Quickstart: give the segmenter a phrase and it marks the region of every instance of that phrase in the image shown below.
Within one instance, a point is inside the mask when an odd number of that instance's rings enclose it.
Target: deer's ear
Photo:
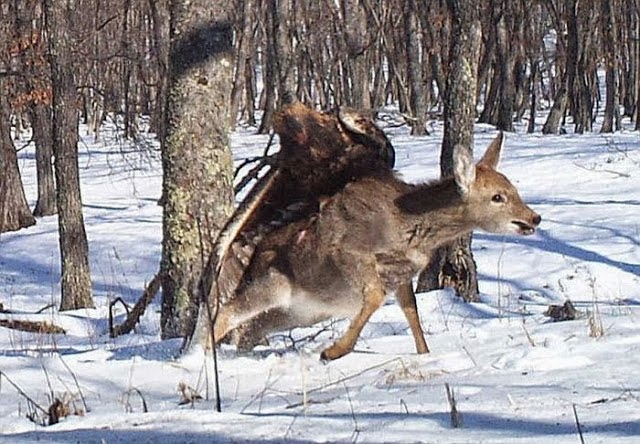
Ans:
[[[453,166],[454,168],[454,179],[459,189],[463,195],[467,194],[470,190],[475,180],[476,174],[476,166],[473,164],[473,160],[470,152],[461,145],[455,145],[454,150]]]
[[[501,130],[498,135],[491,143],[488,147],[485,153],[481,159],[478,163],[478,166],[484,166],[495,170],[498,164],[502,148],[504,141],[504,135]]]

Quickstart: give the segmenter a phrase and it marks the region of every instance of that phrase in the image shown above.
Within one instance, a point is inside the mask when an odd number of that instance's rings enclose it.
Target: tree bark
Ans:
[[[88,245],[83,218],[78,163],[78,126],[79,122],[78,101],[73,60],[77,52],[72,39],[73,13],[80,6],[73,0],[46,0],[45,5],[47,29],[49,37],[49,59],[52,70],[53,115],[52,126],[55,161],[54,165],[56,181],[56,199],[58,211],[59,239],[62,271],[61,282],[61,311],[83,308],[94,307],[88,257]]]
[[[53,169],[52,114],[50,99],[50,68],[45,58],[46,51],[43,31],[44,21],[42,15],[42,5],[29,5],[25,3],[15,2],[15,9],[14,32],[17,39],[29,39],[29,44],[25,45],[24,49],[15,55],[20,64],[20,68],[23,72],[22,85],[20,96],[25,99],[18,101],[29,115],[32,131],[32,138],[36,146],[37,200],[32,214],[36,217],[53,215],[57,213],[56,202],[54,173]]]
[[[423,86],[422,71],[420,63],[420,45],[417,12],[417,6],[415,0],[406,1],[405,21],[405,29],[407,64],[407,80],[409,88],[409,102],[412,120],[409,122],[411,127],[411,135],[420,136],[427,134],[425,123],[426,110],[424,90]]]
[[[163,183],[164,206],[163,211],[163,246],[161,268],[163,294],[161,320],[162,338],[184,336],[192,331],[199,302],[197,288],[212,245],[218,233],[231,213],[233,200],[232,181],[232,162],[228,139],[230,94],[233,68],[232,27],[229,18],[230,5],[224,2],[212,3],[205,0],[171,0],[171,40],[167,118],[167,136],[163,143],[162,154],[164,172]]]
[[[52,162],[53,158],[53,142],[51,106],[47,104],[33,104],[30,111],[33,136],[36,148],[36,158],[37,180],[38,193],[36,205],[33,211],[33,215],[37,217],[47,216],[56,214],[57,210],[54,171]]]
[[[151,122],[151,130],[155,131],[159,140],[164,140],[166,131],[166,112],[167,76],[169,52],[169,40],[168,31],[169,25],[168,14],[168,0],[149,0],[150,12],[152,22],[153,46],[157,54],[157,63],[158,71],[156,74],[158,83],[155,96],[155,108],[153,111]]]
[[[369,44],[369,33],[366,12],[361,2],[350,0],[343,1],[342,2],[344,21],[344,37],[346,45],[346,51],[348,71],[351,80],[349,89],[346,95],[346,105],[359,109],[371,109],[371,98],[369,88],[369,65],[367,59],[367,51]]]
[[[508,36],[506,19],[505,16],[506,11],[502,15],[496,26],[495,30],[497,37],[497,42],[496,46],[500,87],[499,105],[496,122],[497,129],[508,131],[513,131],[513,114],[516,94],[513,73],[515,63],[514,44],[509,42],[512,37]]]
[[[242,93],[245,89],[246,71],[245,65],[250,61],[249,56],[249,51],[254,51],[254,48],[248,45],[251,41],[252,25],[251,17],[252,4],[252,0],[242,0],[237,3],[239,17],[236,32],[238,36],[236,46],[235,63],[233,82],[230,101],[230,129],[235,129],[238,114],[242,97]]]
[[[25,195],[21,180],[16,151],[11,137],[9,105],[5,97],[0,97],[0,233],[14,231],[34,225],[35,220],[30,211]]]
[[[448,0],[447,4],[452,18],[452,36],[449,60],[450,71],[447,80],[444,101],[444,131],[441,155],[441,172],[443,176],[450,176],[453,172],[453,157],[454,149],[465,149],[468,156],[472,157],[474,120],[476,115],[476,92],[480,36],[479,5],[478,1]],[[471,233],[440,249],[434,253],[430,263],[419,277],[418,291],[427,291],[448,286],[455,288],[456,292],[466,301],[475,301],[478,297],[477,274],[476,267],[471,250]]]
[[[556,58],[556,77],[560,78],[553,100],[553,104],[542,130],[542,134],[556,134],[563,130],[560,125],[564,118],[569,98],[569,92],[572,79],[575,75],[575,64],[572,58],[568,38],[564,34],[565,21],[552,0],[546,0],[545,5],[549,14],[553,15],[557,37],[556,49],[557,53]],[[569,0],[567,3],[568,7],[574,4],[574,0]]]
[[[601,0],[601,17],[603,49],[606,71],[605,77],[606,90],[605,107],[603,124],[601,130],[602,133],[609,133],[614,131],[620,129],[620,117],[618,91],[618,83],[619,71],[618,73],[617,27],[616,18],[614,12],[616,9],[616,4],[615,0]]]
[[[266,18],[266,39],[265,48],[266,56],[262,60],[264,85],[263,94],[265,96],[262,119],[258,131],[259,134],[266,134],[270,131],[276,104],[276,92],[278,80],[277,45],[276,39],[279,32],[279,22],[277,4],[276,0],[270,0],[267,7]]]
[[[635,0],[635,27],[633,35],[635,36],[635,42],[634,46],[635,50],[635,54],[636,66],[640,66],[640,0]],[[636,105],[635,108],[635,130],[640,132],[640,74],[636,73],[635,80]]]

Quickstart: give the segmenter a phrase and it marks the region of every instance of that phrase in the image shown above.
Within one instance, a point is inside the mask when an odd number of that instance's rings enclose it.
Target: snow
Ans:
[[[481,302],[465,304],[447,289],[418,295],[419,308],[431,354],[415,355],[414,343],[401,310],[392,300],[376,312],[350,355],[327,364],[318,361],[319,353],[347,326],[345,320],[274,335],[270,344],[241,355],[225,344],[219,352],[222,413],[214,412],[213,362],[199,350],[179,357],[180,340],[160,340],[159,296],[149,308],[134,333],[111,340],[108,334],[108,303],[118,297],[133,304],[158,269],[161,250],[161,169],[157,147],[141,154],[105,130],[99,143],[87,135],[80,146],[81,181],[96,309],[58,313],[60,291],[56,217],[41,218],[34,227],[0,235],[0,302],[13,313],[0,314],[1,319],[45,320],[66,329],[66,335],[32,334],[0,327],[0,443],[45,442],[120,443],[131,442],[345,442],[544,443],[579,442],[576,415],[586,443],[640,441],[640,210],[640,135],[628,129],[611,135],[527,135],[521,128],[508,135],[500,169],[517,185],[523,198],[544,218],[539,231],[528,238],[475,233],[474,250],[480,276]],[[386,127],[397,152],[397,168],[407,181],[423,181],[437,177],[442,126],[434,122],[432,136],[411,138],[406,127]],[[25,395],[47,410],[54,396],[66,401],[82,415],[69,415],[54,426],[41,426],[25,417],[32,409]],[[231,136],[235,162],[261,153],[269,138],[255,135],[254,128],[240,128]],[[27,196],[34,205],[36,190],[33,146],[18,153]],[[552,322],[543,314],[550,304],[562,304],[569,298],[582,314],[576,321]],[[444,383],[452,387],[464,425],[452,428]],[[490,126],[476,125],[476,150],[479,155],[497,132]],[[180,406],[179,383],[196,390],[204,399]],[[126,313],[120,306],[115,322],[122,322]]]

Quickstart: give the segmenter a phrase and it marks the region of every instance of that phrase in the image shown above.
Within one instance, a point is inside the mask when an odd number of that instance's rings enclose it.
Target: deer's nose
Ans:
[[[541,220],[541,216],[538,214],[537,214],[533,217],[532,222],[536,226],[540,224]]]

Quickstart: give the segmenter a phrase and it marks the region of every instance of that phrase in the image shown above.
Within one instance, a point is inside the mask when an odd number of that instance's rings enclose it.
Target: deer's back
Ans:
[[[407,264],[401,247],[406,230],[397,223],[401,217],[395,203],[396,198],[412,188],[389,174],[360,179],[346,186],[344,190],[332,197],[313,218],[293,223],[270,234],[260,243],[250,271],[253,279],[273,268],[288,276],[294,287],[306,293],[319,295],[326,299],[353,296],[355,302],[360,303],[358,299],[362,285],[378,277],[381,271],[379,264],[380,258],[391,267],[399,266],[406,270]],[[395,276],[396,271],[387,273]]]

